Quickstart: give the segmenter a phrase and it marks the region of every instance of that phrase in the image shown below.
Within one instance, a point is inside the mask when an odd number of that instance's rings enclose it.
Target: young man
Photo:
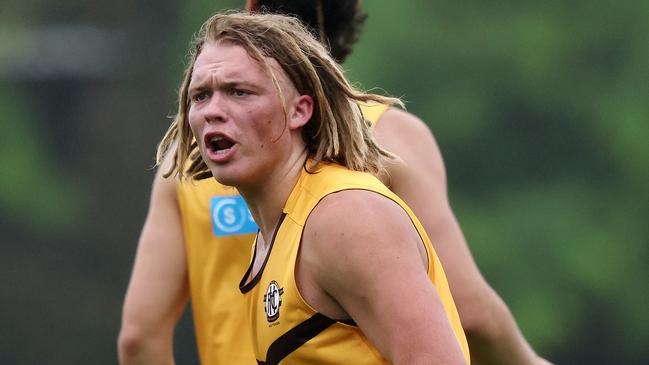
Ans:
[[[239,286],[246,299],[257,363],[272,364],[413,364],[469,364],[468,348],[443,270],[422,227],[406,205],[376,178],[390,154],[377,145],[357,103],[398,101],[353,90],[325,48],[296,19],[279,15],[216,14],[205,23],[198,34],[194,57],[186,72],[177,116],[160,149],[164,153],[169,145],[176,145],[174,173],[195,178],[210,174],[221,184],[235,187],[245,199],[259,228],[253,259]],[[192,166],[185,171],[187,161]]]
[[[245,214],[238,213],[243,203],[236,195],[236,190],[224,188],[210,179],[178,183],[176,179],[164,179],[161,174],[168,169],[172,161],[166,160],[156,176],[147,220],[140,240],[136,262],[124,309],[123,325],[120,337],[120,357],[125,364],[143,358],[145,363],[171,363],[173,330],[190,292],[200,358],[203,364],[235,363],[254,361],[249,338],[241,333],[247,327],[241,309],[242,296],[235,288],[248,262],[253,237],[244,233],[257,230],[247,222]],[[400,156],[404,163],[387,165],[390,187],[414,209],[429,234],[444,265],[474,358],[482,364],[532,364],[545,362],[536,356],[522,337],[506,306],[484,280],[472,259],[461,232],[447,201],[444,165],[437,146],[425,124],[412,115],[398,109],[376,106],[364,109],[365,117],[376,124],[375,131],[380,145]],[[324,2],[319,7],[316,1],[260,1],[248,1],[248,9],[255,10],[262,4],[272,11],[283,11],[300,16],[315,29],[324,29],[334,57],[343,61],[358,33],[363,17],[359,12],[356,1]]]

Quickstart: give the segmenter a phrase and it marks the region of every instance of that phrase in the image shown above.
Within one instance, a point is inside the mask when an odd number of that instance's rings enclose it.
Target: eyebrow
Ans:
[[[236,87],[240,87],[255,88],[254,83],[245,80],[239,76],[234,76],[229,79],[226,75],[225,81],[218,81],[218,89],[224,89]],[[212,80],[211,75],[207,75],[196,78],[192,77],[190,81],[189,87],[189,91],[193,90],[197,90],[211,88],[207,86],[212,84]]]
[[[233,81],[229,81],[227,82],[222,82],[217,85],[216,90],[228,90],[242,87],[248,89],[253,87],[251,84],[243,82]],[[190,84],[188,90],[188,94],[191,94],[195,92],[214,90],[210,83],[202,82],[198,82],[194,84]]]

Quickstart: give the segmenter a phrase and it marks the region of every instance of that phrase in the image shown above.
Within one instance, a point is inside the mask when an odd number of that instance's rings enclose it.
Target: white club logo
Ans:
[[[267,317],[268,322],[272,322],[276,321],[279,317],[279,309],[282,303],[281,296],[285,290],[279,287],[279,284],[273,280],[269,285],[265,295],[264,296],[265,310]]]

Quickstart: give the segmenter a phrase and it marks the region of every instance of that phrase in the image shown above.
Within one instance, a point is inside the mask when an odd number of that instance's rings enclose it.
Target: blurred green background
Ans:
[[[649,357],[649,168],[649,4],[646,0],[610,1],[389,1],[365,0],[362,7],[370,14],[362,37],[346,67],[349,77],[367,89],[380,86],[388,94],[403,97],[409,110],[428,122],[440,145],[447,165],[451,201],[480,268],[509,306],[526,336],[538,352],[559,364],[647,364]],[[0,262],[3,294],[0,306],[0,364],[115,364],[116,345],[122,302],[149,196],[154,151],[172,116],[189,38],[215,10],[241,7],[244,1],[146,1],[116,0],[108,2],[9,0],[0,12]],[[175,339],[178,364],[197,363],[191,326],[186,314]]]

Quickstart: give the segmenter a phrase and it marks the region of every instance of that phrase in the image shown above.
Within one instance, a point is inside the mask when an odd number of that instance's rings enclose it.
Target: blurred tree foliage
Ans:
[[[510,306],[526,336],[538,351],[560,364],[605,363],[644,364],[649,356],[645,343],[649,335],[649,264],[649,142],[649,1],[482,1],[452,2],[413,0],[407,1],[362,1],[369,17],[362,37],[346,67],[349,77],[364,87],[403,97],[409,109],[429,124],[445,156],[452,204],[482,272]],[[13,364],[114,363],[120,309],[148,196],[154,147],[175,108],[176,89],[182,78],[188,41],[201,24],[215,10],[241,7],[245,1],[118,1],[92,5],[69,0],[42,4],[29,0],[3,7],[0,18],[0,211],[3,233],[0,266],[7,271],[4,292],[15,294],[0,306],[0,318],[8,331],[0,336],[0,362]],[[75,74],[76,66],[45,72],[58,58],[44,52],[38,37],[62,25],[95,30],[111,35],[93,51],[79,51],[71,41],[61,53],[82,61],[112,44],[118,50],[101,57],[112,60],[104,73]],[[178,334],[177,363],[196,362],[190,328],[183,326]]]
[[[347,68],[365,87],[381,86],[391,94],[405,97],[409,109],[427,122],[435,134],[446,158],[451,199],[475,256],[485,275],[507,301],[528,338],[540,351],[563,363],[643,363],[649,356],[644,342],[649,336],[649,309],[642,304],[648,300],[649,170],[649,68],[649,2],[532,1],[464,2],[415,1],[411,2],[366,2],[363,7],[371,14],[362,41]]]

